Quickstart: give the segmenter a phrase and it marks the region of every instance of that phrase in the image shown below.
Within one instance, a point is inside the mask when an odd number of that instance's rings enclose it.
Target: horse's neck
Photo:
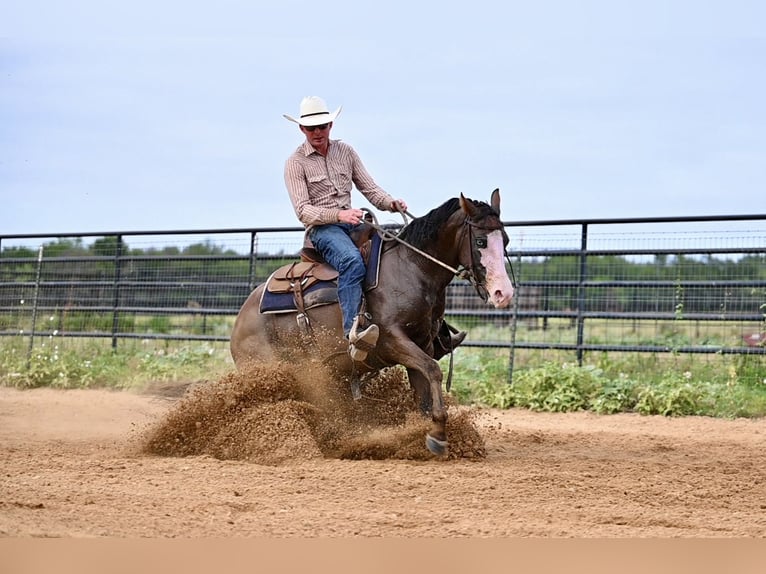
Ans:
[[[445,289],[454,277],[454,270],[459,266],[459,254],[462,238],[461,234],[464,218],[458,214],[454,214],[439,231],[438,236],[430,241],[428,245],[421,246],[405,244],[396,242],[391,246],[397,249],[405,260],[409,261],[424,272],[419,279],[438,290]]]
[[[454,269],[459,266],[459,255],[461,239],[460,232],[461,228],[459,225],[455,225],[440,234],[440,240],[429,250],[431,256],[438,261]],[[446,284],[450,282],[454,274],[440,265],[436,264],[441,270],[445,271]]]
[[[422,250],[430,257],[424,264],[423,261],[424,256],[418,253],[412,252],[411,259],[417,263],[417,267],[424,271],[424,280],[430,284],[438,290],[445,290],[456,274],[449,268],[456,269],[459,264],[459,258],[457,252],[457,247],[447,249],[436,246],[432,246],[431,248]],[[456,238],[450,239],[450,244],[456,245]],[[440,243],[442,246],[448,241],[444,237]]]

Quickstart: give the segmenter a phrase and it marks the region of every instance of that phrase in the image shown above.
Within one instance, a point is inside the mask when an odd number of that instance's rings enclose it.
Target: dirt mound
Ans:
[[[419,414],[404,371],[399,368],[389,369],[363,382],[361,400],[353,401],[348,384],[333,377],[320,363],[302,364],[300,370],[290,363],[276,362],[271,364],[255,364],[240,372],[232,372],[220,380],[191,388],[162,420],[146,432],[141,449],[146,453],[167,456],[209,455],[222,460],[243,460],[274,465],[289,461],[316,458],[425,460],[433,457],[425,447],[425,437],[431,422]],[[450,447],[447,458],[482,459],[486,454],[485,444],[470,412],[451,404],[449,408],[448,437]]]

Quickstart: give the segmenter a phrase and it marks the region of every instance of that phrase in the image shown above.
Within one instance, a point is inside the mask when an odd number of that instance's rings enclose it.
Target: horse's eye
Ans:
[[[488,244],[487,239],[486,237],[478,237],[476,238],[475,239],[475,244],[478,249],[482,249],[486,248]]]

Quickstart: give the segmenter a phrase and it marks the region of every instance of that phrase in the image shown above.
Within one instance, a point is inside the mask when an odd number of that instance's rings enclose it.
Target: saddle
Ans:
[[[306,310],[317,306],[337,302],[337,282],[338,272],[327,263],[319,263],[302,261],[285,265],[274,271],[267,281],[259,303],[260,312],[265,314],[272,313],[299,313],[299,320],[305,320]]]
[[[338,272],[322,258],[307,238],[300,252],[301,261],[288,264],[279,268],[267,279],[266,286],[262,294],[259,309],[263,314],[298,312],[298,321],[306,321],[306,311],[314,307],[337,302],[337,284]],[[364,287],[367,291],[377,286],[381,244],[381,239],[370,226],[359,226],[365,229],[352,237],[359,248],[367,267]]]
[[[286,293],[301,290],[306,290],[320,281],[332,281],[338,278],[338,272],[328,264],[323,262],[303,261],[291,263],[276,270],[272,275],[268,281],[267,288],[271,293]]]

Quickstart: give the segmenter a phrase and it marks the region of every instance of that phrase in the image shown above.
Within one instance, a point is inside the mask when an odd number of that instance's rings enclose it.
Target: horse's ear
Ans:
[[[461,192],[459,200],[461,208],[470,218],[477,216],[478,211],[472,200],[465,198]]]
[[[500,215],[500,191],[497,187],[492,193],[490,203],[492,208]]]

